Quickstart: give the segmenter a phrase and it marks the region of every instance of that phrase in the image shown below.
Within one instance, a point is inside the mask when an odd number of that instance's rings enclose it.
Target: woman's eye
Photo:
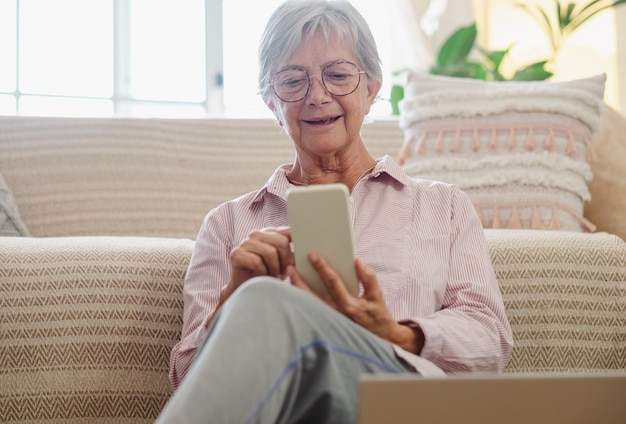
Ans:
[[[334,73],[328,73],[324,76],[329,80],[336,81],[339,81],[344,80],[350,76],[349,74],[333,72]]]
[[[288,79],[284,80],[282,84],[285,86],[290,87],[292,87],[300,85],[304,83],[304,79],[302,78],[291,78],[293,79]]]

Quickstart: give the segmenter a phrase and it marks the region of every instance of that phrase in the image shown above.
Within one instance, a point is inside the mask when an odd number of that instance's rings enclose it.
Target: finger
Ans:
[[[305,291],[319,298],[319,296],[314,292],[297,271],[293,265],[289,265],[286,269],[286,273],[289,277],[292,285]]]
[[[260,256],[254,254],[240,246],[231,252],[231,266],[232,270],[231,274],[231,278],[236,288],[245,281],[253,277],[263,275],[267,275],[267,268],[265,263]]]
[[[337,303],[346,303],[351,297],[350,293],[348,292],[344,282],[341,278],[328,263],[325,259],[318,254],[313,252],[308,255],[308,258],[312,266],[320,276],[331,298]]]
[[[363,286],[364,292],[365,297],[373,298],[377,298],[382,297],[382,291],[378,283],[376,275],[373,269],[369,267],[364,264],[361,258],[355,258],[355,269],[358,279]]]
[[[278,232],[283,237],[282,242],[277,251],[278,251],[281,269],[285,276],[287,275],[286,272],[287,267],[291,265],[294,266],[295,264],[295,258],[292,247],[291,240],[291,231],[287,226]]]
[[[283,278],[285,268],[294,261],[290,246],[290,237],[285,236],[286,230],[277,232],[274,228],[255,232],[251,234],[249,241],[248,249],[253,253],[259,255],[265,264],[267,269],[267,275]]]

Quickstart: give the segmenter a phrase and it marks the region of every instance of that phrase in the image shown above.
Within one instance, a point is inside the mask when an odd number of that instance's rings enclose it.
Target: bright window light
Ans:
[[[76,116],[80,117],[99,116],[112,116],[114,112],[112,100],[108,100],[77,98],[68,98],[48,96],[34,96],[24,95],[19,98],[19,109],[21,115],[50,116]]]
[[[130,47],[131,60],[130,73],[132,98],[146,100],[196,102],[203,102],[206,96],[205,57],[205,15],[204,0],[173,1],[169,0],[133,0],[131,4],[131,24]]]
[[[20,0],[20,69],[19,90],[24,93],[56,95],[110,97],[113,93],[113,0],[54,0]]]
[[[15,18],[16,12],[16,1],[6,1],[2,0],[0,3],[0,61],[0,92],[14,92],[16,87],[16,22]]]

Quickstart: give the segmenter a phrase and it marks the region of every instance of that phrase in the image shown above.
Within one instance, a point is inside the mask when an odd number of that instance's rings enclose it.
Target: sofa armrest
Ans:
[[[592,234],[558,231],[515,230],[486,230],[492,260],[504,299],[508,317],[512,327],[515,344],[507,371],[514,372],[622,370],[626,368],[626,259],[626,243],[616,236],[605,233]]]
[[[152,422],[171,393],[167,378],[171,348],[179,340],[182,321],[182,286],[194,241],[185,239],[108,237],[65,237],[61,238],[0,238],[0,356],[2,364],[0,372],[0,408],[4,420],[11,422],[97,422],[119,422],[123,416],[125,423]]]

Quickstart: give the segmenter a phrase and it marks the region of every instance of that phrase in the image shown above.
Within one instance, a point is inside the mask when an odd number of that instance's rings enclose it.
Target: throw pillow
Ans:
[[[29,234],[24,224],[21,219],[12,193],[0,174],[0,236],[28,236]]]
[[[594,231],[594,225],[583,217],[584,202],[590,199],[587,183],[593,178],[589,163],[595,157],[591,142],[593,134],[599,131],[606,74],[583,79],[568,81],[495,82],[413,73],[408,76],[400,123],[406,137],[398,160],[411,176],[442,181],[459,185],[472,199],[485,228],[523,228],[580,231]]]
[[[626,121],[626,117],[608,106],[602,118],[602,132],[597,134],[592,140],[597,160],[591,163],[591,169],[593,173],[593,179],[589,184],[589,190],[591,194],[591,201],[585,204],[585,216],[597,225],[597,230],[617,235],[626,241]]]

